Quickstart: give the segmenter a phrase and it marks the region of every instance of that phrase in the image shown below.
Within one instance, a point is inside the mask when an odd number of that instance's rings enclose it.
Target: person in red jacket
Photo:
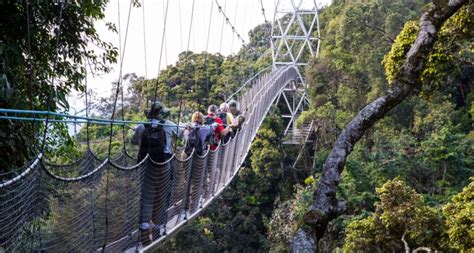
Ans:
[[[213,150],[217,149],[219,141],[230,132],[232,131],[231,127],[227,126],[224,126],[224,125],[221,119],[216,115],[218,108],[216,105],[210,105],[208,108],[208,114],[204,122],[205,125],[211,125],[214,131],[214,138],[211,142],[210,149]]]

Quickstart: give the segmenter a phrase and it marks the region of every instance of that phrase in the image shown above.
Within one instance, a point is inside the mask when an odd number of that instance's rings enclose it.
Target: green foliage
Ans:
[[[401,239],[404,235],[410,246],[422,246],[433,247],[439,250],[443,237],[443,222],[437,212],[432,208],[425,205],[421,196],[399,179],[390,180],[381,187],[377,189],[377,194],[381,201],[376,204],[376,211],[371,216],[361,220],[351,222],[347,228],[344,250],[351,251],[399,251],[403,249],[403,245]]]
[[[67,95],[74,91],[84,92],[84,86],[83,82],[86,71],[85,64],[89,63],[92,70],[97,73],[101,73],[110,71],[109,63],[115,63],[118,54],[117,49],[110,43],[102,41],[93,25],[95,21],[103,19],[107,1],[103,0],[95,1],[88,0],[84,1],[69,1],[65,2],[60,29],[59,24],[60,3],[55,1],[10,1],[0,3],[0,46],[3,52],[0,57],[0,61],[4,64],[0,70],[0,76],[5,76],[11,86],[8,98],[2,102],[2,108],[29,109],[60,111],[67,111],[69,107]],[[42,129],[39,123],[35,125],[29,123],[2,121],[0,134],[10,138],[0,138],[0,149],[5,152],[0,161],[3,170],[8,170],[12,167],[19,167],[36,153],[36,148],[41,136],[38,131]],[[98,49],[88,49],[91,44],[97,45]],[[55,135],[64,135],[60,129]],[[59,45],[56,39],[59,35]]]
[[[252,155],[251,159],[252,163],[252,168],[256,174],[262,177],[268,177],[277,178],[281,176],[282,172],[280,164],[281,151],[275,146],[276,134],[272,129],[263,128],[258,131],[259,138],[255,140],[252,144]]]
[[[474,250],[474,179],[472,177],[470,184],[464,188],[462,192],[459,193],[452,198],[452,202],[443,207],[443,213],[446,218],[447,232],[449,238],[450,244],[455,249],[468,252]]]
[[[434,209],[429,208],[412,199],[413,205],[408,209],[398,208],[399,212],[421,208],[426,211],[426,215],[419,219],[419,225],[412,225],[413,229],[408,231],[406,239],[411,246],[429,246],[438,249],[452,249],[446,242],[445,229],[440,221],[440,226],[426,225],[440,219],[439,208],[468,183],[468,178],[473,175],[473,146],[472,101],[473,59],[472,54],[473,20],[472,16],[474,5],[467,4],[444,24],[419,80],[423,84],[421,96],[409,98],[391,111],[386,117],[375,124],[355,146],[345,164],[337,194],[346,201],[347,208],[346,215],[328,226],[327,233],[321,240],[321,248],[331,250],[340,246],[346,223],[351,225],[345,231],[354,251],[403,251],[402,237],[405,227],[397,227],[394,216],[390,216],[387,208],[386,221],[382,220],[379,205],[374,205],[377,199],[376,188],[397,177],[424,197],[424,202]],[[336,1],[321,12],[320,19],[324,41],[321,49],[320,58],[311,60],[305,73],[309,87],[310,108],[299,118],[298,123],[314,120],[318,127],[314,157],[314,172],[321,172],[324,161],[337,137],[361,108],[386,92],[399,72],[405,57],[418,32],[418,19],[428,1]],[[374,216],[354,222],[355,217],[365,217],[366,212],[375,212]],[[434,228],[421,234],[422,226]],[[429,240],[429,236],[440,239],[439,243]]]
[[[381,64],[384,64],[386,72],[386,77],[389,83],[392,83],[395,78],[399,75],[399,71],[401,67],[405,62],[405,56],[408,51],[415,40],[418,34],[419,29],[418,22],[414,21],[408,21],[405,25],[401,32],[396,38],[389,53],[385,55],[384,59]]]
[[[464,53],[468,47],[473,45],[472,37],[474,36],[474,6],[472,3],[463,7],[444,24],[439,33],[438,40],[435,44],[433,49],[428,58],[427,64],[422,74],[421,78],[427,89],[431,90],[433,86],[437,88],[446,89],[445,85],[451,82],[452,77],[464,79],[466,74],[472,78],[472,73],[465,71],[472,67],[473,61],[472,57],[463,57]]]
[[[304,180],[305,185],[310,185],[314,184],[315,180],[313,176],[312,175],[308,177]]]
[[[428,57],[426,66],[422,72],[421,80],[428,90],[432,90],[434,85],[441,86],[445,85],[448,76],[452,75],[456,76],[462,73],[462,68],[470,61],[460,60],[459,53],[466,50],[462,45],[472,45],[472,41],[468,42],[470,38],[474,35],[474,22],[472,10],[474,8],[472,4],[464,7],[449,19],[446,22],[442,27],[438,35],[438,39]],[[418,33],[418,23],[414,22],[407,22],[404,28],[396,38],[391,50],[384,58],[383,62],[385,69],[388,82],[391,83],[399,73],[400,68],[404,63],[404,58],[415,39]],[[470,63],[472,64],[472,58]]]

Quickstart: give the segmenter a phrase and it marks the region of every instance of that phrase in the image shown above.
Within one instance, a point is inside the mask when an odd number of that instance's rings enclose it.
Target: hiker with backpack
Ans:
[[[218,111],[217,116],[222,119],[224,126],[226,126],[231,125],[234,120],[232,113],[230,113],[229,106],[226,102],[225,102],[221,104]]]
[[[238,105],[238,102],[235,100],[231,100],[229,103],[229,110],[231,114],[232,114],[234,118],[240,115],[241,115],[241,114],[240,110],[237,109]]]
[[[164,106],[159,100],[152,104],[150,109],[145,110],[145,114],[149,121],[149,124],[140,124],[136,129],[131,141],[135,145],[139,145],[139,149],[138,162],[144,159],[149,152],[149,154],[151,159],[156,162],[164,162],[170,159],[173,153],[172,144],[173,137],[181,137],[183,134],[183,129],[179,128],[175,123],[167,119],[170,114],[170,109]]]
[[[153,161],[159,163],[163,163],[172,158],[172,141],[173,135],[178,137],[182,136],[183,132],[176,124],[171,121],[166,119],[170,114],[170,109],[164,106],[160,101],[153,103],[150,109],[145,110],[145,114],[149,121],[149,123],[139,125],[136,129],[131,141],[135,145],[139,145],[138,159],[137,163],[142,161],[148,154]],[[164,209],[158,205],[169,196],[168,192],[164,192],[161,185],[156,182],[157,178],[163,177],[163,173],[171,169],[169,162],[163,165],[149,166],[145,168],[143,180],[141,187],[142,210],[140,220],[140,228],[142,243],[146,244],[150,243],[150,236],[153,230],[159,233],[159,225],[164,223],[163,217]]]
[[[233,120],[231,126],[234,133],[241,128],[245,120],[245,118],[241,113],[241,111],[237,109],[238,105],[238,102],[235,100],[231,100],[229,103],[229,110],[230,112],[233,116]]]
[[[232,126],[234,119],[232,113],[229,112],[229,105],[225,102],[220,105],[217,115],[223,122],[224,127],[228,127],[226,126],[232,127]],[[227,143],[228,140],[232,137],[233,137],[233,133],[231,132],[228,134],[222,139],[223,143]]]
[[[217,113],[218,109],[216,105],[210,105],[208,108],[208,114],[204,120],[204,124],[210,126],[215,126],[214,129],[214,138],[211,138],[210,143],[210,149],[212,150],[216,150],[218,146],[219,141],[229,133],[232,131],[231,127],[229,126],[224,126],[223,121],[217,115]]]
[[[208,142],[211,137],[213,137],[214,130],[212,126],[204,125],[204,115],[198,111],[193,113],[191,120],[191,125],[185,129],[184,135],[186,141],[185,152],[189,156],[194,148],[196,154],[200,155],[204,154],[207,148]]]

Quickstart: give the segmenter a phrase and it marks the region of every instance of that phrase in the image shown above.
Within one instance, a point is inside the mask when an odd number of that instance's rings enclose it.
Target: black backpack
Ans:
[[[194,126],[188,136],[188,138],[185,149],[185,153],[189,155],[190,155],[194,147],[196,153],[199,155],[202,155],[204,150],[203,149],[203,145],[202,140],[200,137],[200,127],[198,126],[195,127]]]
[[[228,122],[227,121],[227,113],[225,112],[221,112],[216,115],[222,120],[222,121],[224,125],[225,126],[226,126],[230,123]]]
[[[212,124],[216,122],[216,118],[214,117],[212,117],[206,116],[204,120],[204,125],[207,125],[211,126]]]
[[[165,162],[165,157],[164,153],[166,142],[166,134],[162,124],[166,123],[162,119],[157,127],[152,127],[151,124],[145,124],[145,129],[142,134],[141,139],[141,143],[139,151],[138,160],[139,161],[143,160],[148,153],[149,153],[151,159],[156,162]]]

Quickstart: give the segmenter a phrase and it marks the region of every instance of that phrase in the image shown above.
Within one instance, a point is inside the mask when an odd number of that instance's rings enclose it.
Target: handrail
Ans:
[[[246,86],[250,83],[255,79],[260,76],[263,72],[267,71],[273,67],[271,66],[269,66],[263,69],[253,76],[248,80],[236,91],[227,98],[225,102],[227,103],[238,93]]]

